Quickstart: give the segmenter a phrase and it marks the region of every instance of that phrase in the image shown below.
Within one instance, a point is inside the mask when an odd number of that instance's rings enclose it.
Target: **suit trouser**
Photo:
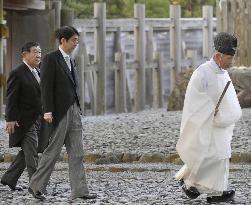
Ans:
[[[18,180],[26,167],[28,172],[29,179],[30,181],[31,177],[36,170],[38,161],[37,147],[38,145],[38,132],[40,125],[39,121],[36,121],[31,127],[25,134],[24,138],[21,143],[21,149],[18,153],[15,159],[2,177],[2,181],[14,187],[16,186]]]
[[[83,163],[83,155],[82,132],[82,126],[80,112],[75,102],[68,110],[66,114],[53,132],[48,146],[43,153],[38,165],[37,171],[33,175],[30,182],[30,188],[35,192],[40,191],[38,192],[44,193],[49,180],[53,170],[56,162],[60,155],[62,147],[65,144],[68,155],[69,171],[69,177],[71,189],[71,197],[74,198],[80,197],[89,193],[87,186],[84,168]]]

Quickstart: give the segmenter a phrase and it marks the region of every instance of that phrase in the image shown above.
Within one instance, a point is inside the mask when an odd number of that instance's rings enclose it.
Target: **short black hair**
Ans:
[[[56,39],[58,39],[60,45],[61,43],[61,39],[64,38],[68,41],[72,36],[76,34],[77,35],[79,36],[79,32],[74,27],[70,26],[64,26],[60,28],[55,31],[55,35]]]
[[[214,46],[217,51],[223,54],[234,56],[235,52],[236,52],[237,44],[237,39],[233,34],[225,32],[221,32],[217,34],[214,39]]]
[[[30,49],[33,47],[40,47],[40,44],[37,42],[29,42],[25,43],[22,47],[21,51],[22,53],[25,52],[30,52]]]

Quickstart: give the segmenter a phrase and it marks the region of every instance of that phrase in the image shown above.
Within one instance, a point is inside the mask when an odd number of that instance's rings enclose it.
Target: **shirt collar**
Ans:
[[[70,56],[64,52],[64,51],[59,45],[59,49],[62,54],[65,60],[65,57],[69,57],[70,59]]]
[[[24,59],[23,62],[30,70],[32,72],[33,69],[36,69],[34,68],[32,68]]]
[[[209,62],[210,62],[210,63],[214,69],[215,72],[218,73],[225,73],[225,70],[220,68],[217,64],[213,58],[211,58]]]

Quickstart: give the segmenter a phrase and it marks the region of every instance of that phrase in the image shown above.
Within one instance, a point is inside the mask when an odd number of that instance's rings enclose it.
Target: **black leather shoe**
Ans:
[[[5,187],[6,185],[10,187],[9,188],[13,191],[23,191],[23,188],[18,186],[13,186],[7,183],[2,180],[1,181],[1,182]]]
[[[234,200],[235,191],[234,190],[230,190],[228,191],[223,191],[223,194],[220,196],[216,196],[208,197],[206,198],[208,203],[221,202],[235,201]]]
[[[192,187],[192,186],[188,188],[186,186],[183,180],[182,180],[179,182],[181,186],[183,191],[190,199],[194,199],[198,197],[200,194],[196,187]]]
[[[96,199],[97,197],[97,195],[95,194],[87,194],[89,195],[84,195],[78,198],[87,199]]]
[[[33,197],[40,200],[45,200],[45,198],[41,192],[33,192],[33,191],[29,186],[28,191],[31,195],[32,194]]]

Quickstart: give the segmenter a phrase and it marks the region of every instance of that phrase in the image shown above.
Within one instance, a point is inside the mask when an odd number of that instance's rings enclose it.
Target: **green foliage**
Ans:
[[[126,6],[126,0],[108,0],[106,1],[107,13],[107,18],[122,18],[129,17],[126,14],[125,10]]]
[[[181,5],[182,17],[201,17],[202,15],[202,9],[203,5],[212,5],[214,8],[214,13],[215,15],[216,0],[170,0],[170,4],[177,4]]]
[[[76,18],[93,18],[93,2],[106,2],[107,14],[107,18],[132,18],[134,11],[134,3],[140,3],[145,4],[146,12],[146,18],[165,18],[169,17],[169,5],[173,4],[177,4],[181,5],[182,17],[202,17],[202,5],[212,5],[215,9],[216,4],[216,0],[62,0],[63,8],[69,8],[74,9]]]
[[[89,18],[93,17],[93,2],[90,0],[62,0],[62,4],[64,9],[73,9],[75,13],[75,17],[78,18]]]
[[[168,18],[169,14],[169,1],[165,0],[146,0],[146,17],[151,18]]]

